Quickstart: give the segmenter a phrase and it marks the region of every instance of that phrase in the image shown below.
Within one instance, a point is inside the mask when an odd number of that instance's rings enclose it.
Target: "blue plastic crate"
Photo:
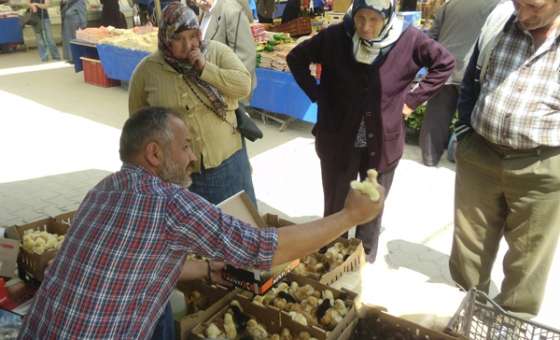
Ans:
[[[103,67],[108,78],[129,82],[130,79],[135,68],[140,62],[140,61],[151,53],[144,51],[140,51],[122,48],[115,46],[103,44],[97,44],[97,50]]]
[[[253,94],[251,102],[251,106],[272,112],[284,114],[311,123],[316,123],[317,119],[317,105],[312,103],[296,82],[291,73],[272,70],[271,69],[257,68],[256,72],[257,76],[257,86]]]

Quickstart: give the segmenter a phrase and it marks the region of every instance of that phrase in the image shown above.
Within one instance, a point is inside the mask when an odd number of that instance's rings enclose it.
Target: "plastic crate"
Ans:
[[[111,87],[120,85],[120,81],[107,78],[100,60],[81,57],[84,74],[84,80],[86,83],[102,87]]]
[[[560,331],[540,324],[535,322],[525,320],[510,314],[504,310],[484,293],[475,289],[471,289],[466,296],[455,315],[451,318],[446,331],[449,333],[463,336],[471,340],[560,340]]]

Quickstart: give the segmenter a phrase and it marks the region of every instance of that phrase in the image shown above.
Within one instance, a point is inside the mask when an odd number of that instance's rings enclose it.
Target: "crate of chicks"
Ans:
[[[346,331],[344,335],[350,335],[350,339],[355,340],[452,340],[467,339],[462,337],[457,337],[433,330],[424,327],[408,320],[391,315],[378,308],[363,306],[359,312],[359,317]]]
[[[339,279],[344,273],[357,271],[365,264],[365,252],[361,240],[357,239],[348,239],[340,238],[325,250],[314,253],[303,258],[298,266],[294,271],[295,274],[314,279],[325,285],[330,285]]]
[[[185,314],[181,316],[175,322],[176,333],[178,339],[186,340],[195,326],[215,313],[228,304],[232,297],[236,294],[237,290],[231,291],[224,287],[211,284],[203,280],[193,280],[195,281],[183,282],[178,283],[177,288],[184,295],[185,301]]]
[[[277,311],[270,309],[265,309],[260,306],[241,296],[236,296],[229,304],[204,322],[196,326],[193,330],[193,339],[216,339],[279,340],[319,340],[321,335],[319,330],[304,326],[294,321],[289,317],[283,317]]]
[[[22,246],[18,259],[18,268],[20,276],[24,281],[34,280],[39,282],[43,280],[45,269],[50,261],[55,257],[64,240],[64,237],[70,225],[58,221],[53,218],[48,218],[43,220],[37,221],[29,224],[12,227],[12,231],[8,233],[8,237],[16,238],[22,242]]]
[[[265,309],[275,310],[281,315],[281,319],[290,318],[301,325],[313,330],[314,336],[319,340],[344,339],[340,336],[356,317],[355,301],[357,296],[355,293],[345,290],[341,291],[326,286],[311,279],[295,275],[289,274],[286,279],[264,295],[256,295],[252,300],[253,304],[260,306]]]

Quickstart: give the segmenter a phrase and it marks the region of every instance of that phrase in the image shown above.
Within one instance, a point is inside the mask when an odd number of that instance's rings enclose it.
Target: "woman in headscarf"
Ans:
[[[251,175],[251,171],[246,149],[242,148],[241,136],[236,128],[237,123],[234,111],[238,106],[239,99],[247,96],[251,90],[251,78],[243,63],[229,47],[216,41],[202,41],[197,17],[191,9],[179,2],[171,2],[163,11],[158,34],[158,50],[143,60],[137,67],[131,79],[129,90],[129,109],[130,115],[145,106],[157,106],[170,108],[181,115],[193,136],[193,149],[198,160],[193,174],[190,190],[202,196],[215,205],[243,189],[256,204]]]
[[[341,23],[333,25],[295,47],[287,57],[289,67],[298,84],[312,101],[318,103],[318,120],[312,131],[316,139],[316,150],[320,159],[324,194],[324,216],[330,215],[342,209],[345,197],[349,190],[349,183],[358,177],[365,179],[367,169],[374,168],[378,170],[380,184],[385,187],[388,194],[396,167],[402,155],[404,147],[404,121],[416,107],[431,97],[446,81],[454,68],[454,58],[447,50],[419,30],[408,25],[396,15],[394,0],[355,0]],[[362,239],[368,262],[375,262],[381,225],[381,215],[376,219],[357,228],[357,237]],[[320,83],[310,74],[309,67],[311,63],[322,64]],[[410,87],[421,67],[427,67],[428,73],[415,88]]]

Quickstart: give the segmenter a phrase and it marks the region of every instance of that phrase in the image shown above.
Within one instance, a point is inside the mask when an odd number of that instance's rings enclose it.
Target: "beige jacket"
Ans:
[[[204,38],[207,41],[213,40],[218,41],[229,46],[237,55],[241,60],[251,75],[252,85],[251,89],[256,88],[256,45],[251,32],[250,23],[244,9],[237,0],[217,0],[215,7]]]
[[[162,54],[158,51],[144,58],[135,69],[129,87],[129,113],[132,114],[142,107],[153,106],[159,106],[169,108],[180,114],[186,123],[193,139],[193,150],[198,159],[195,170],[200,171],[200,160],[203,159],[205,168],[213,168],[218,166],[225,160],[241,148],[241,136],[235,128],[237,125],[234,111],[238,106],[239,99],[247,96],[250,91],[250,76],[243,64],[230,48],[218,42],[210,41],[206,53],[206,64],[201,74],[200,78],[212,85],[223,95],[227,106],[226,123],[203,104],[189,87],[182,76],[169,65],[165,61]],[[192,88],[201,99],[211,108],[210,100],[192,83]]]

